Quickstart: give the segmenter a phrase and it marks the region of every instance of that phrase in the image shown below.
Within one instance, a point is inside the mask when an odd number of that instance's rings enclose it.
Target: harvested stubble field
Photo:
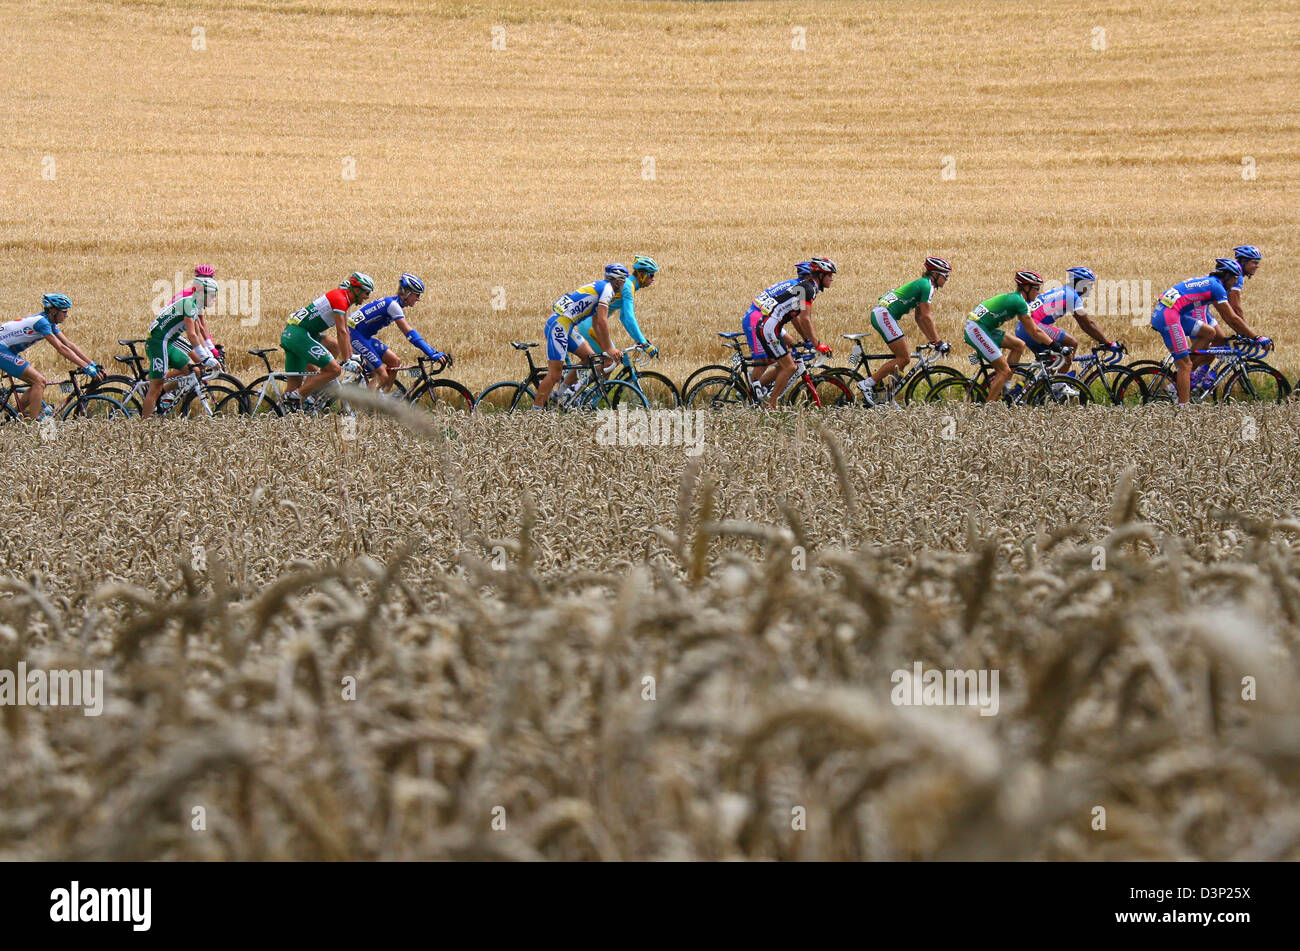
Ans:
[[[0,317],[30,315],[44,290],[67,290],[76,305],[67,332],[102,362],[148,325],[156,283],[210,262],[222,279],[259,283],[261,323],[246,327],[236,315],[213,318],[217,335],[249,370],[246,348],[276,345],[285,317],[359,267],[390,288],[404,269],[420,273],[431,290],[413,314],[425,337],[457,355],[456,375],[476,388],[521,370],[508,339],[540,339],[542,319],[554,298],[595,278],[604,263],[649,252],[664,269],[637,309],[675,378],[718,355],[711,330],[736,328],[748,299],[811,253],[830,254],[842,267],[836,286],[816,303],[822,336],[867,330],[869,304],[914,274],[924,254],[945,254],[958,270],[935,300],[939,331],[956,342],[962,316],[1028,266],[1058,281],[1068,266],[1087,263],[1105,280],[1149,281],[1155,295],[1243,241],[1262,246],[1267,257],[1246,293],[1247,316],[1279,342],[1278,363],[1295,377],[1300,333],[1291,315],[1300,191],[1299,6],[1248,0],[1218,6],[1193,0],[1029,4],[1012,0],[899,0],[853,3],[431,2],[427,0],[313,0],[309,3],[58,0],[0,0],[0,122]],[[1144,357],[1164,353],[1152,331],[1115,315],[1102,324]],[[60,69],[32,68],[32,56],[55,39]],[[54,373],[57,358],[37,348],[37,366]]]
[[[1177,412],[1169,408],[1030,413],[919,408],[901,414],[711,416],[704,453],[692,461],[679,448],[598,446],[593,421],[570,418],[359,420],[354,443],[331,420],[231,420],[118,427],[69,422],[47,443],[34,428],[0,428],[0,449],[9,471],[39,473],[3,493],[0,667],[103,668],[108,702],[98,719],[69,710],[0,706],[0,858],[1060,858],[1300,858],[1300,669],[1300,518],[1292,486],[1300,454],[1296,407]],[[928,668],[999,670],[998,712],[891,704],[892,671]],[[194,806],[206,809],[206,832],[191,829]]]

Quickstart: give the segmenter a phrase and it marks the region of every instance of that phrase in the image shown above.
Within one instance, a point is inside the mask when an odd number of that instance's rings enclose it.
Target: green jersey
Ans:
[[[198,317],[198,308],[194,295],[187,295],[176,300],[156,316],[149,329],[149,336],[161,340],[170,340],[183,332],[185,319]]]
[[[970,319],[981,325],[985,329],[990,331],[998,329],[1003,323],[1029,315],[1029,303],[1018,293],[1005,293],[984,301],[971,312]]]
[[[932,300],[934,288],[930,280],[926,276],[909,282],[879,298],[878,304],[886,307],[894,319],[898,320],[922,302],[928,303]]]

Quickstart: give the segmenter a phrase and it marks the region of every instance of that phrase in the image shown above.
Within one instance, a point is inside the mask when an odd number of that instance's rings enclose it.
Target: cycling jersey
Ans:
[[[1029,315],[1029,304],[1020,293],[1004,293],[984,301],[971,312],[969,319],[989,331],[997,330],[1001,325],[1011,320]]]
[[[817,295],[819,290],[816,281],[810,278],[803,279],[795,278],[779,282],[767,288],[753,299],[751,306],[759,309],[766,319],[774,319],[778,328],[783,326],[798,316],[802,305],[806,302],[810,305]]]
[[[1172,310],[1181,317],[1191,314],[1199,307],[1208,308],[1211,304],[1227,301],[1227,291],[1223,283],[1213,275],[1207,275],[1178,283],[1164,292],[1158,299],[1155,310],[1167,309]]]
[[[647,340],[636,321],[634,303],[634,290],[640,287],[634,274],[630,279],[624,281],[621,292],[609,302],[609,317],[618,316],[626,332],[636,344],[646,344]],[[601,352],[601,348],[595,338],[591,328],[594,311],[576,325],[578,331],[591,345],[596,352]]]
[[[6,322],[0,325],[0,371],[15,378],[21,378],[31,364],[16,355],[39,340],[59,332],[44,314]]]
[[[569,332],[586,317],[594,314],[600,304],[610,305],[614,294],[614,286],[610,281],[599,280],[560,297],[553,303],[553,314],[557,319],[557,323],[564,331]]]
[[[24,318],[13,320],[0,324],[0,346],[12,353],[19,353],[45,337],[59,332],[45,315],[40,314]]]
[[[1000,358],[1005,332],[999,328],[1009,320],[1021,318],[1029,314],[1029,303],[1018,293],[1005,293],[984,301],[969,314],[964,329],[964,337],[968,344],[986,360],[992,362]]]
[[[287,321],[287,326],[298,327],[315,337],[333,327],[335,323],[334,314],[346,314],[352,303],[349,293],[340,287],[328,291],[323,295],[290,316]]]
[[[149,336],[168,341],[184,332],[184,322],[186,318],[194,319],[199,312],[194,296],[179,298],[162,310],[150,325]]]
[[[923,302],[928,303],[932,300],[934,289],[932,282],[925,276],[909,282],[879,298],[879,304],[887,309],[895,322]]]
[[[1068,315],[1078,316],[1086,313],[1086,307],[1082,298],[1071,286],[1062,286],[1040,294],[1029,306],[1029,315],[1037,324],[1053,325],[1058,318]]]
[[[348,319],[348,325],[354,336],[358,334],[368,337],[373,337],[381,330],[405,316],[397,296],[389,296],[370,301],[354,311]]]

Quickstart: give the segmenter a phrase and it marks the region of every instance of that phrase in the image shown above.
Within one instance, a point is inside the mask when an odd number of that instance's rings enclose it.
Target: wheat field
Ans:
[[[0,668],[103,669],[104,713],[0,706],[0,859],[1299,859],[1300,516],[1289,481],[1300,457],[1294,406],[1190,416],[1167,407],[1032,414],[935,408],[822,422],[812,413],[711,419],[703,453],[692,461],[679,448],[600,446],[582,419],[461,418],[360,419],[354,442],[329,420],[233,420],[126,427],[109,439],[96,421],[65,423],[51,442],[15,426],[0,429],[6,462],[53,473],[3,495]],[[893,672],[915,666],[999,671],[996,712],[893,704]],[[1181,460],[1207,437],[1224,449],[1194,473]],[[1042,441],[1020,425],[1026,414],[1047,417],[1057,439]],[[152,476],[122,491],[125,456]],[[510,460],[530,445],[526,472]],[[976,483],[980,463],[1001,475]]]
[[[424,414],[380,401],[374,415],[0,425],[7,488],[0,496],[0,668],[101,669],[107,694],[102,716],[0,703],[0,860],[569,859],[924,860],[1300,860],[1300,504],[1300,405],[1052,409],[918,405],[901,412],[707,413],[703,447],[603,445],[592,416]],[[868,306],[935,252],[957,267],[935,304],[940,333],[956,342],[963,314],[1026,266],[1058,279],[1074,263],[1161,290],[1244,241],[1266,254],[1245,295],[1246,317],[1280,342],[1276,362],[1294,377],[1300,333],[1285,313],[1300,169],[1295,97],[1300,10],[1257,2],[1216,10],[1188,2],[1029,5],[1015,2],[727,3],[120,2],[0,3],[0,117],[0,318],[30,315],[49,289],[73,297],[67,334],[102,362],[147,327],[158,285],[203,263],[259,289],[260,314],[218,314],[211,326],[232,353],[277,343],[284,316],[359,268],[388,288],[408,269],[430,288],[412,316],[426,339],[457,356],[453,375],[477,389],[522,367],[508,340],[538,339],[549,301],[638,252],[656,256],[662,275],[637,301],[642,324],[675,378],[719,355],[711,331],[734,329],[751,295],[815,252],[835,258],[841,274],[815,307],[823,338],[866,330]],[[1000,673],[998,711],[894,703],[892,675],[915,666]],[[1162,352],[1156,335],[1118,315],[1102,323],[1141,356]],[[52,379],[65,372],[41,345],[27,352]],[[47,70],[31,57],[58,41]]]
[[[285,316],[359,268],[389,292],[401,270],[417,271],[431,289],[413,315],[426,338],[457,356],[456,375],[475,388],[521,371],[508,339],[538,339],[552,299],[596,277],[605,263],[649,252],[663,265],[659,282],[640,296],[640,320],[675,378],[718,355],[711,331],[735,328],[749,298],[813,253],[833,256],[842,274],[816,307],[822,337],[867,330],[869,305],[915,272],[924,254],[945,254],[957,270],[935,301],[941,333],[957,341],[961,317],[1027,266],[1059,281],[1066,267],[1085,262],[1105,280],[1151,281],[1152,293],[1200,272],[1237,243],[1259,244],[1266,259],[1244,296],[1248,319],[1279,341],[1278,363],[1294,377],[1299,336],[1287,309],[1300,179],[1298,8],[1249,0],[1220,8],[1184,0],[1137,3],[900,2],[828,3],[448,3],[330,0],[294,3],[4,2],[0,49],[6,141],[0,148],[0,317],[33,314],[44,290],[66,290],[76,305],[66,332],[103,362],[121,337],[144,336],[158,283],[211,262],[222,279],[259,282],[260,323],[214,317],[214,329],[248,370],[247,347],[276,345]],[[1143,356],[1164,353],[1156,334],[1120,315],[1102,322]],[[31,68],[31,55],[58,38],[57,67]],[[61,376],[52,352],[35,352],[38,366]]]

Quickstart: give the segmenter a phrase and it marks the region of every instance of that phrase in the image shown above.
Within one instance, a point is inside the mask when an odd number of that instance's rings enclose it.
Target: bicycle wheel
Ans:
[[[277,394],[283,394],[277,387],[279,381],[269,384],[270,375],[264,375],[253,382],[243,389],[241,396],[249,414],[255,416],[262,416],[273,415],[279,417],[285,416],[284,411],[278,404]]]
[[[427,385],[422,384],[407,397],[410,403],[429,412],[453,412],[468,413],[474,411],[476,403],[474,396],[462,384],[449,380],[430,380]]]
[[[925,398],[927,403],[983,403],[986,397],[986,393],[982,383],[976,380],[971,380],[959,374],[957,376],[940,381],[931,387]]]
[[[1036,382],[1025,391],[1024,403],[1033,407],[1050,406],[1086,406],[1092,401],[1090,391],[1079,379],[1061,374],[1056,374]]]
[[[783,405],[794,406],[811,406],[825,409],[842,408],[853,404],[855,389],[836,374],[818,373],[809,379],[801,377],[785,395],[781,401]]]
[[[741,381],[732,375],[705,378],[698,382],[686,396],[686,406],[695,409],[719,409],[741,407],[748,407],[754,405],[749,393]]]
[[[598,385],[593,385],[588,394],[583,394],[578,408],[586,410],[611,410],[622,404],[631,409],[649,409],[649,403],[644,393],[631,382],[622,380],[606,380]]]
[[[1135,368],[1130,367],[1130,376],[1119,383],[1118,398],[1123,405],[1133,405],[1134,401],[1139,398],[1145,403],[1169,403],[1176,402],[1177,397],[1173,372],[1158,364],[1146,363]],[[1133,392],[1135,388],[1139,391],[1139,396],[1135,396]]]
[[[201,387],[196,388],[185,395],[173,412],[178,417],[190,418],[209,417],[218,415],[219,406],[221,415],[245,415],[247,411],[242,395],[242,391],[220,383],[206,383]]]
[[[79,398],[70,397],[58,412],[58,417],[63,420],[74,418],[92,418],[125,419],[130,416],[118,399],[106,393],[84,393]]]
[[[1118,365],[1096,366],[1084,374],[1080,381],[1088,390],[1092,401],[1101,404],[1136,406],[1147,401],[1146,384],[1136,373],[1125,366]]]
[[[704,379],[720,375],[724,376],[736,371],[737,367],[715,364],[703,366],[692,372],[686,379],[679,391],[684,401],[686,397],[696,385]]]
[[[930,396],[940,385],[950,381],[962,383],[968,382],[967,378],[960,371],[944,366],[931,366],[918,374],[896,398],[903,403],[940,401],[931,400]]]
[[[1264,362],[1255,360],[1247,360],[1232,371],[1215,389],[1211,397],[1217,402],[1284,402],[1291,390],[1289,382],[1283,374]]]
[[[644,395],[651,409],[670,409],[679,407],[682,401],[680,393],[674,383],[665,375],[655,372],[638,372],[634,378],[622,376],[618,379],[633,382]]]
[[[475,403],[477,411],[481,413],[498,413],[525,410],[531,407],[536,396],[535,390],[522,383],[510,381],[503,381],[488,387],[479,395]]]

